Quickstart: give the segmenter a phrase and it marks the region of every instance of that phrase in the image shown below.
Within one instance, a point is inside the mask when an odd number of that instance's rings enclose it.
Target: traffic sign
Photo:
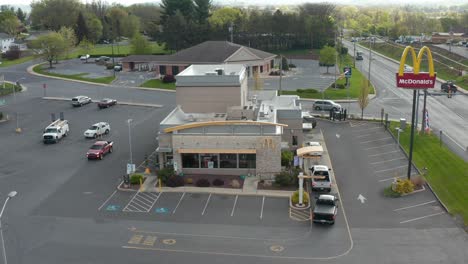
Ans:
[[[129,174],[134,173],[136,169],[135,168],[135,164],[127,164],[127,174]]]
[[[344,67],[343,70],[346,78],[347,77],[351,77],[352,73],[352,68],[348,66]]]

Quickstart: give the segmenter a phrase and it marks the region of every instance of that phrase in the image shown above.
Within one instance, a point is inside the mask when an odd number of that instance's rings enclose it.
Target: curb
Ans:
[[[75,82],[88,84],[95,85],[110,87],[123,87],[133,89],[145,90],[152,91],[158,91],[174,93],[176,92],[175,90],[171,90],[159,88],[147,88],[143,87],[127,86],[120,86],[109,84],[105,84],[86,81],[70,79],[63,77],[52,76],[43,74],[37,73],[33,71],[33,68],[44,63],[40,63],[38,64],[32,65],[27,68],[27,72],[32,75],[48,78]]]
[[[200,187],[177,187],[173,188],[167,187],[162,187],[161,192],[184,193],[182,192],[195,193],[204,193],[213,194],[226,195],[255,196],[276,197],[280,198],[284,198],[288,197],[293,193],[290,191],[275,191],[278,192],[285,192],[283,193],[274,193],[266,191],[248,192],[244,192],[241,188],[238,192],[236,188],[232,191],[226,192],[224,188],[214,188],[210,187],[206,188]],[[233,190],[232,188],[228,190]]]
[[[163,107],[163,105],[153,104],[138,103],[126,102],[119,102],[116,104],[124,105],[137,106],[148,107],[159,108]],[[57,97],[41,97],[42,99],[47,100],[52,100],[67,101],[71,101],[71,98]],[[95,103],[95,102],[92,98],[92,102]]]

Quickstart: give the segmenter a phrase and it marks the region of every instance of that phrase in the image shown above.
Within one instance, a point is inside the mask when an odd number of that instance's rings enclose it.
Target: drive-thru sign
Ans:
[[[407,46],[404,51],[401,58],[400,62],[399,71],[396,75],[397,87],[401,88],[414,89],[421,89],[434,88],[436,80],[436,74],[434,70],[433,60],[431,52],[426,46],[422,47],[417,56],[413,47]],[[404,70],[407,57],[408,53],[410,53],[412,58],[413,66],[413,72],[405,72]],[[424,53],[425,52],[427,53],[427,57],[429,72],[420,72],[420,68]]]

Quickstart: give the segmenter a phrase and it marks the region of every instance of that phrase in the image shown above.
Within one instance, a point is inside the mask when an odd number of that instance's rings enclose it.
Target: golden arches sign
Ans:
[[[434,88],[436,78],[436,74],[434,69],[434,65],[431,50],[426,46],[422,47],[417,56],[415,51],[413,47],[407,46],[403,52],[400,62],[399,70],[396,75],[397,83],[397,87],[403,88],[418,89]],[[425,52],[427,54],[428,62],[429,72],[420,72],[422,60]],[[413,65],[413,72],[405,72],[405,63],[407,59],[408,54],[410,54],[412,59]]]

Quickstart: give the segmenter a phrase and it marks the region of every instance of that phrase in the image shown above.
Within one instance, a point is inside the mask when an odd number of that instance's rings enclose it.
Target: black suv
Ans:
[[[444,92],[448,93],[450,91],[451,93],[455,93],[457,92],[457,88],[455,84],[453,82],[449,81],[444,83],[441,85],[441,91]]]

